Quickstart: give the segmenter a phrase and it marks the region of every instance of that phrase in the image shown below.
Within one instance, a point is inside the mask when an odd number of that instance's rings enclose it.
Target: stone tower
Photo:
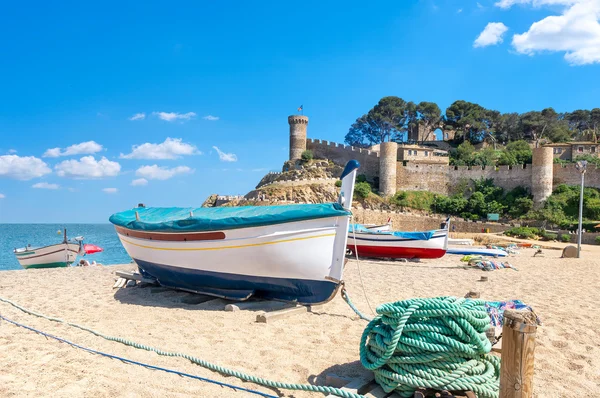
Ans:
[[[538,209],[542,206],[544,201],[552,194],[553,186],[553,147],[540,147],[532,149],[532,172],[531,191],[533,196],[534,208]]]
[[[307,133],[308,117],[301,115],[292,115],[288,117],[288,122],[290,126],[290,133],[289,160],[296,160],[301,158],[301,154],[306,150],[306,141]]]
[[[386,196],[394,195],[396,192],[396,169],[398,145],[394,142],[384,142],[380,144],[379,171],[379,191],[381,195]]]

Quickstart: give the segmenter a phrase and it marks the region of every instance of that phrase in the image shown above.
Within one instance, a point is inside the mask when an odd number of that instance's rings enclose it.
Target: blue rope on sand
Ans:
[[[162,371],[173,374],[215,384],[224,387],[228,387],[236,391],[243,391],[269,398],[279,398],[279,397],[253,390],[240,387],[210,379],[166,368],[159,367],[144,363],[135,361],[125,358],[84,347],[59,337],[49,334],[26,325],[21,324],[0,315],[0,318],[12,324],[44,336],[67,344],[71,346],[93,354],[96,354],[110,358],[119,360],[129,364],[138,365],[149,369]]]

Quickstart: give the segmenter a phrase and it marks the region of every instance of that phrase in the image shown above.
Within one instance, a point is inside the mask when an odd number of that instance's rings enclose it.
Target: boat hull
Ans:
[[[15,251],[15,256],[22,267],[26,269],[67,267],[74,262],[79,252],[79,244],[67,243],[62,243],[55,245],[47,246],[39,248],[27,248],[27,250]]]
[[[359,233],[350,233],[348,237],[348,243],[347,248],[362,257],[389,258],[404,258],[411,259],[415,258],[430,259],[440,258],[446,255],[448,230],[436,230],[429,240],[399,238],[389,234]]]
[[[335,295],[341,278],[341,269],[332,266],[336,255],[344,250],[335,250],[336,234],[340,222],[348,222],[346,217],[332,217],[319,219],[265,226],[199,233],[134,231],[123,227],[116,226],[117,233],[125,249],[138,265],[140,273],[166,287],[243,301],[251,296],[310,304],[326,302]]]

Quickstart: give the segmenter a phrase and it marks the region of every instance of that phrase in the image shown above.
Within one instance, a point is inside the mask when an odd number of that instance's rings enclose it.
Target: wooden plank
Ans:
[[[227,311],[253,310],[262,310],[266,311],[275,310],[281,309],[285,307],[293,307],[296,305],[279,301],[253,300],[248,301],[243,301],[232,303],[225,305],[224,310]]]
[[[381,386],[377,385],[374,389],[365,393],[364,396],[367,398],[386,398],[391,393],[386,393]]]
[[[134,280],[141,281],[142,279],[142,275],[138,273],[134,272],[122,271],[118,270],[114,273],[118,276],[129,280]]]
[[[266,323],[281,319],[287,318],[293,315],[309,311],[307,306],[295,306],[297,307],[285,308],[280,310],[269,312],[265,312],[258,314],[256,318],[256,322],[261,323]]]
[[[115,283],[113,286],[113,288],[122,288],[126,282],[126,279],[122,278],[119,278]]]
[[[535,316],[532,312],[520,310],[511,310],[507,309],[504,313],[504,323],[502,335],[502,357],[500,379],[500,387],[499,398],[531,398],[533,394],[534,358],[536,332],[537,328]]]
[[[327,374],[326,376],[325,385],[337,388],[341,388],[346,385],[350,383],[352,379],[347,377],[343,377],[333,374]]]
[[[156,280],[154,279],[147,278],[143,277],[140,273],[123,271],[116,271],[115,273],[118,277],[123,278],[127,280],[133,280],[148,284],[158,284]]]
[[[373,384],[374,382],[372,378],[366,379],[362,378],[353,379],[353,380],[341,388],[341,390],[358,394],[363,394],[373,388]],[[338,397],[338,395],[330,394],[325,397],[328,398],[333,398]]]

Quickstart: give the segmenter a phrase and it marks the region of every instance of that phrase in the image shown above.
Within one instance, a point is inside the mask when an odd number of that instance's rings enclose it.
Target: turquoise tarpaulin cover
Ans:
[[[108,220],[115,225],[135,230],[173,232],[213,231],[262,226],[330,217],[347,216],[352,214],[337,203],[328,203],[326,204],[305,204],[274,206],[214,207],[216,208],[137,208],[113,214]],[[136,211],[139,216],[139,222],[136,218]]]
[[[366,233],[384,235],[389,235],[404,239],[421,240],[428,240],[434,235],[435,231],[410,232],[394,231],[396,232],[386,231],[382,231],[370,230],[363,225],[359,224],[350,224],[349,228],[349,232],[352,233],[353,231],[362,233]]]

